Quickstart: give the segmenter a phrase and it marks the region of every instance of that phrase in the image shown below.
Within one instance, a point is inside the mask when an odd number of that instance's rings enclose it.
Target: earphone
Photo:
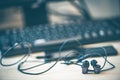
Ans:
[[[87,74],[88,72],[94,72],[95,74],[99,74],[101,72],[101,70],[102,69],[101,66],[99,64],[97,64],[98,63],[96,60],[93,59],[92,61],[89,63],[89,61],[86,60],[84,61],[83,60],[93,55],[97,55],[95,53],[92,53],[92,54],[86,54],[81,57],[78,58],[77,62],[82,62],[82,65],[81,64],[82,72],[83,74]],[[89,70],[90,63],[93,68],[93,70]],[[82,61],[83,61],[83,62]],[[105,63],[106,63],[106,62]]]
[[[92,60],[91,62],[91,66],[93,66],[93,70],[91,70],[87,69],[89,68],[89,61],[85,60],[85,62],[84,60],[81,66],[82,68],[82,73],[85,74],[86,74],[90,71],[90,72],[94,72],[95,74],[99,74],[101,71],[101,67],[99,64],[98,65],[96,60]]]
[[[65,63],[62,63],[67,65],[74,64],[80,66],[81,66],[82,70],[83,75],[84,74],[88,74],[90,72],[97,74],[101,73],[101,72],[110,70],[116,67],[115,66],[115,65],[108,61],[107,58],[107,51],[103,48],[102,47],[100,48],[104,50],[104,55],[99,53],[94,53],[94,50],[90,50],[87,52],[93,52],[89,54],[89,53],[82,54],[81,56],[77,58],[77,61],[73,61],[69,60],[70,61],[65,61]],[[98,63],[96,59],[95,61],[94,59],[90,61],[90,64],[89,62],[89,61],[85,60],[88,58],[94,56],[94,55],[98,55],[102,57],[103,57],[104,61],[104,64],[102,66],[98,64],[96,63]],[[112,67],[105,69],[104,68],[106,64],[106,63],[110,64]],[[92,70],[90,69],[89,68],[90,65],[94,68]]]
[[[87,74],[89,72],[95,72],[93,73],[98,74],[104,71],[107,71],[112,69],[115,68],[115,65],[114,65],[107,60],[107,53],[105,49],[101,47],[104,51],[105,52],[105,56],[101,54],[92,52],[93,51],[95,50],[90,50],[88,51],[93,53],[89,54],[85,54],[87,53],[81,55],[81,53],[79,57],[77,57],[77,61],[74,61],[68,60],[65,58],[69,55],[67,54],[64,59],[65,63],[63,64],[71,65],[69,64],[74,64],[82,67],[82,72],[83,74]],[[22,68],[24,63],[28,62],[32,62],[27,60],[31,52],[31,48],[28,48],[28,54],[26,55],[21,59],[15,63],[11,64],[9,64],[7,65],[2,63],[2,60],[6,54],[8,54],[9,51],[13,49],[13,48],[17,46],[18,45],[15,45],[9,49],[3,54],[5,55],[0,58],[0,64],[3,66],[11,66],[17,64],[19,61],[20,63],[18,65],[18,70],[23,73],[26,74],[33,75],[37,75],[42,74],[48,71],[54,67],[58,62],[58,61],[62,60],[63,57],[61,57],[61,52],[66,44],[70,41],[72,40],[68,40],[66,41],[60,46],[59,51],[59,57],[52,66],[51,66],[47,69],[43,71],[37,73],[27,72],[27,70],[35,68],[42,65],[47,64],[47,62],[44,62],[34,66],[27,68]],[[94,56],[92,55],[98,55],[102,56],[105,61],[102,67],[100,66],[102,65],[97,64],[97,61],[95,60],[93,60],[89,63],[91,63],[91,66],[93,66],[93,70],[90,70],[89,67],[90,64],[88,63],[90,62],[84,59]],[[110,64],[112,67],[107,69],[103,69],[106,63],[106,62]],[[75,51],[74,53],[80,53],[79,51]],[[24,59],[25,57],[25,60],[21,62],[20,61]],[[75,41],[79,43],[79,41],[75,40]],[[82,63],[82,65],[80,64],[78,63]],[[83,61],[84,60],[86,61]]]
[[[93,73],[98,74],[104,71],[107,71],[112,69],[115,68],[115,65],[108,61],[107,58],[107,54],[105,49],[103,48],[102,48],[105,52],[105,56],[102,55],[98,53],[86,54],[79,58],[78,57],[77,63],[82,62],[81,69],[82,67],[82,72],[83,74],[87,74],[89,72],[95,72]],[[95,61],[94,59],[90,61],[91,62],[89,63],[90,62],[86,60],[84,59],[88,58],[92,56],[90,55],[96,55],[97,54],[103,57],[104,61],[105,59],[103,66],[102,66],[98,64],[96,63],[98,63],[96,59]],[[106,64],[106,62],[112,66],[112,67],[105,69],[104,68]],[[93,70],[90,70],[89,68],[90,64],[91,64],[91,65],[93,68]],[[85,60],[84,62],[83,60],[84,60]]]

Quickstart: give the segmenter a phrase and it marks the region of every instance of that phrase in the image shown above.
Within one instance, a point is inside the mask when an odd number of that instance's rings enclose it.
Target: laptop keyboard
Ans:
[[[11,48],[14,44],[22,42],[24,43],[18,46],[20,47],[15,48],[11,51],[9,52],[8,56],[11,55],[15,55],[21,53],[26,53],[28,47],[31,47],[32,51],[35,52],[41,51],[54,50],[58,50],[62,43],[66,40],[71,40],[71,41],[67,46],[66,48],[75,48],[73,47],[80,45],[74,40],[79,40],[81,44],[89,44],[101,42],[117,40],[120,40],[120,18],[116,18],[118,19],[105,20],[93,21],[80,22],[76,22],[63,24],[56,24],[52,25],[48,24],[44,25],[38,25],[30,27],[18,28],[3,30],[0,31],[0,48],[2,52],[6,51],[10,46]],[[28,46],[29,43],[32,46]]]

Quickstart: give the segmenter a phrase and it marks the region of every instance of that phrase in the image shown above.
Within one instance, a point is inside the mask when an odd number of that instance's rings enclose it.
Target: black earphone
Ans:
[[[107,71],[112,69],[115,68],[115,65],[108,61],[107,58],[107,53],[105,49],[104,48],[100,48],[104,50],[105,54],[105,56],[101,54],[97,53],[94,53],[94,50],[90,50],[89,52],[93,52],[89,54],[83,53],[85,54],[80,54],[79,57],[78,55],[76,59],[78,60],[76,61],[67,60],[66,57],[69,55],[67,54],[64,58],[66,59],[64,60],[65,62],[61,64],[71,65],[72,64],[77,65],[82,67],[82,72],[83,74],[87,74],[89,72],[95,72],[93,73],[98,74],[104,71]],[[68,41],[70,40],[66,41],[60,46],[59,51],[59,57],[52,66],[51,66],[47,69],[43,71],[37,73],[27,72],[26,70],[32,69],[45,64],[50,63],[48,62],[44,62],[34,66],[27,68],[22,68],[23,64],[27,62],[31,62],[32,61],[28,61],[28,57],[29,57],[31,52],[31,48],[29,46],[28,49],[28,54],[27,54],[21,58],[21,59],[16,62],[12,64],[4,64],[3,65],[2,60],[6,54],[9,54],[7,53],[18,45],[15,45],[7,50],[4,54],[0,59],[0,64],[3,66],[12,66],[18,63],[19,63],[18,68],[19,71],[25,74],[33,75],[37,75],[42,74],[48,71],[54,67],[58,62],[58,61],[62,60],[63,57],[61,57],[61,52],[66,43],[70,42]],[[103,66],[102,64],[102,68],[100,65],[98,65],[96,60],[92,60],[91,62],[91,66],[93,66],[93,70],[90,70],[89,67],[90,63],[89,65],[89,61],[85,60],[87,58],[94,56],[94,55],[98,55],[102,57],[103,57],[104,61],[105,59]],[[112,67],[105,69],[104,68],[106,64],[106,62],[112,66]],[[23,61],[22,60],[25,58],[25,60]],[[82,65],[80,64],[78,63],[82,63]],[[21,63],[18,62],[22,61]],[[19,43],[22,44],[22,43],[23,42]],[[78,53],[77,51],[76,53]],[[86,61],[83,61],[84,60]]]
[[[99,74],[101,71],[101,67],[99,64],[98,65],[96,60],[92,60],[91,62],[91,66],[92,65],[94,69],[94,73]]]
[[[115,68],[115,65],[108,61],[107,58],[107,54],[105,49],[103,48],[101,48],[105,51],[105,55],[104,55],[97,53],[93,53],[95,52],[88,54],[82,54],[79,58],[78,56],[77,61],[73,61],[69,60],[70,61],[66,60],[68,61],[65,60],[65,62],[61,64],[64,64],[69,65],[74,64],[80,66],[81,66],[82,69],[82,73],[85,74],[91,73],[95,72],[93,73],[98,74],[104,71],[107,71],[112,69]],[[96,55],[99,55],[100,56],[105,60],[103,65],[102,66],[96,63],[99,63],[95,60],[93,60],[89,63],[90,62],[84,59],[91,57]],[[111,64],[111,67],[106,69],[104,69],[104,68],[106,64],[107,62],[110,66]],[[89,68],[90,64],[93,68],[92,70],[90,69]],[[81,65],[81,64],[82,64],[83,65]]]
[[[86,61],[83,61],[81,66],[82,68],[82,73],[85,74],[86,74],[90,71],[90,72],[94,72],[95,74],[99,74],[101,71],[101,66],[97,64],[97,61],[96,60],[92,60],[91,63],[92,67],[93,65],[93,70],[91,70],[87,69],[89,68],[89,61],[85,60]]]
[[[87,74],[88,73],[89,63],[87,60],[85,60],[82,65],[81,68],[82,66],[82,72],[83,74]]]

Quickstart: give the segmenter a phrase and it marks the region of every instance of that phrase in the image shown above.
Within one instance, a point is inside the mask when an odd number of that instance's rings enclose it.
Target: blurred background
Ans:
[[[80,21],[91,20],[101,19],[119,17],[120,15],[120,0],[1,0],[0,3],[0,29],[5,29],[9,27],[9,28],[14,27],[32,27],[33,25],[46,24],[55,24],[64,23]]]

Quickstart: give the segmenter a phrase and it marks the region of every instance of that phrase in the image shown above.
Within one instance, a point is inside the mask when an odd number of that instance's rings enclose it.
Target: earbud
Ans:
[[[82,72],[83,74],[87,74],[88,73],[89,63],[87,60],[85,61],[84,61],[81,67],[82,67]]]
[[[107,71],[112,69],[115,68],[115,65],[111,63],[106,59],[107,58],[107,55],[105,55],[106,58],[105,59],[103,55],[100,54],[102,56],[103,56],[103,57],[105,61],[103,65],[102,66],[102,67],[98,64],[96,60],[92,60],[90,63],[93,68],[94,69],[89,69],[89,61],[85,60],[86,58],[93,57],[99,54],[96,53],[91,53],[89,54],[85,53],[83,54],[78,57],[76,62],[74,63],[81,66],[82,68],[82,72],[83,74],[87,74],[88,72],[92,73],[90,72],[95,72],[93,73],[98,74],[104,71]],[[107,68],[109,69],[104,69],[104,68],[106,64],[106,62],[112,66],[113,67]],[[105,48],[103,47],[100,48],[104,50],[104,54],[108,54],[105,52],[107,52]],[[78,64],[76,63],[82,63],[82,65]],[[84,60],[86,61],[83,61]]]
[[[96,60],[92,60],[91,63],[91,67],[92,65],[94,70],[90,70],[88,69],[89,67],[89,62],[86,60],[82,62],[82,67],[81,65],[82,69],[82,73],[85,74],[87,74],[89,70],[90,71],[91,71],[95,73],[95,74],[99,74],[101,71],[101,66],[97,64],[97,61]]]
[[[96,60],[92,60],[91,63],[92,66],[96,66],[97,65],[97,61]]]
[[[97,74],[99,74],[101,71],[101,66],[97,64],[97,61],[96,60],[92,60],[91,62],[91,66],[92,65],[94,69],[94,73]]]

